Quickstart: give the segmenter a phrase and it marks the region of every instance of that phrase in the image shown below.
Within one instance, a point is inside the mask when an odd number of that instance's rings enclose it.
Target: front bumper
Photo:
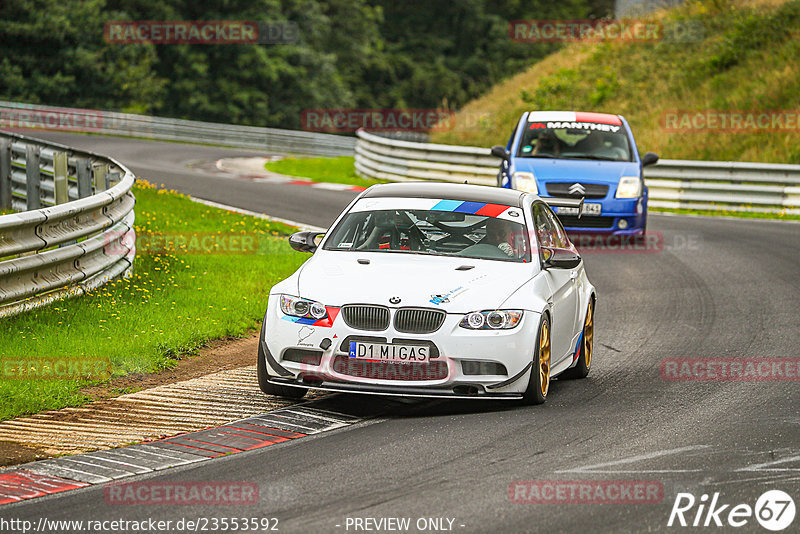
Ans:
[[[522,320],[513,330],[469,330],[459,327],[463,314],[448,314],[442,327],[434,334],[414,334],[395,331],[392,326],[380,333],[351,329],[339,313],[330,326],[302,325],[285,319],[277,304],[278,297],[271,295],[265,319],[266,327],[261,352],[265,355],[270,382],[275,384],[338,391],[419,397],[481,398],[519,399],[527,387],[539,321],[539,313],[526,310]],[[432,344],[430,365],[356,361],[348,358],[349,342],[356,340],[384,343]],[[483,362],[494,374],[475,374],[477,370],[484,370]]]
[[[423,388],[405,387],[383,387],[350,383],[322,382],[306,382],[296,379],[270,378],[269,382],[276,385],[304,388],[335,392],[367,394],[385,396],[396,396],[418,398],[441,398],[471,400],[477,399],[494,400],[520,400],[524,396],[520,393],[499,393],[482,391],[482,392],[460,394],[453,391],[438,389],[427,390]]]
[[[635,236],[642,235],[646,229],[647,207],[647,196],[636,199],[615,199],[611,198],[586,200],[585,203],[596,203],[601,204],[601,214],[597,216],[584,214],[580,218],[573,216],[558,216],[568,233],[584,233],[611,236]],[[626,223],[623,229],[620,224],[623,219]],[[546,201],[546,197],[541,197]]]

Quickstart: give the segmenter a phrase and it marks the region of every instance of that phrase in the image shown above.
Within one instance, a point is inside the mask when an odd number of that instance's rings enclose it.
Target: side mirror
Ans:
[[[491,155],[502,159],[507,160],[509,157],[508,153],[504,147],[500,145],[497,145],[492,147],[491,151]]]
[[[577,254],[567,249],[542,247],[544,259],[544,268],[571,269],[577,267],[581,261],[581,257]]]
[[[289,245],[295,250],[301,252],[314,253],[321,241],[321,236],[325,236],[323,232],[313,231],[303,231],[292,234],[289,238]]]
[[[658,155],[652,152],[646,152],[642,158],[642,166],[648,166],[657,163],[659,159]]]

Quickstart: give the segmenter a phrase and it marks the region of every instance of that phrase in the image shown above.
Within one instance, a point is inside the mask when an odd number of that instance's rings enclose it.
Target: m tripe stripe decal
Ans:
[[[331,327],[341,308],[335,307],[325,307],[329,315],[322,319],[307,318],[285,315],[281,319],[303,325],[323,327]]]
[[[474,214],[479,215],[491,217],[498,217],[509,209],[509,206],[493,204],[486,204]]]
[[[357,202],[350,211],[355,212],[386,210],[398,210],[440,211],[453,212],[506,219],[521,223],[519,216],[522,212],[517,208],[512,208],[506,205],[467,201],[443,199],[406,198],[394,197],[363,198]]]
[[[462,201],[446,200],[442,200],[430,209],[433,211],[445,211],[454,212],[492,217],[497,217],[507,211],[510,207],[506,205],[501,205],[485,203]]]

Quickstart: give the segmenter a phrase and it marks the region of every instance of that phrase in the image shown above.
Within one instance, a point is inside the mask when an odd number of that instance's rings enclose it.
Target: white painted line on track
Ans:
[[[670,473],[693,472],[701,471],[700,469],[680,470],[653,470],[649,469],[635,470],[614,470],[600,469],[606,467],[610,467],[633,463],[639,461],[647,460],[698,450],[709,448],[709,445],[695,445],[684,447],[658,451],[634,456],[618,460],[597,464],[570,469],[556,471],[556,473]]]
[[[800,461],[800,455],[790,457],[757,464],[755,464],[742,468],[736,470],[740,472],[785,472],[800,471],[800,467],[768,467],[794,461]]]
[[[252,211],[195,197],[189,196],[190,200],[201,204],[242,214],[285,224],[299,228],[303,230],[324,232],[327,229],[295,221],[271,216],[265,214]]]

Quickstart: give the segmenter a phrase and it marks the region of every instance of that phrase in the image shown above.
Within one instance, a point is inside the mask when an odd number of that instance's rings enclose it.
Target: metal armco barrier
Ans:
[[[660,160],[656,165],[645,167],[645,177],[649,192],[649,206],[657,208],[678,208],[800,214],[800,165],[732,162],[712,162],[681,160]],[[415,180],[419,179],[495,185],[500,161],[491,155],[488,148],[397,141],[358,130],[355,161],[355,167],[358,174],[364,177],[396,181]]]
[[[104,111],[45,106],[0,101],[0,126],[11,128],[35,128],[96,133],[123,136],[262,149],[271,153],[329,156],[352,156],[357,141],[352,137],[312,132],[244,126],[137,115]]]
[[[18,135],[0,133],[0,210],[18,212],[0,215],[0,317],[37,307],[57,299],[84,293],[126,273],[131,267],[135,253],[133,175],[129,170],[113,159]]]
[[[358,139],[355,150],[355,167],[358,174],[365,177],[396,181],[418,180],[418,179],[469,183],[487,185],[495,185],[500,161],[490,154],[490,149],[486,148],[436,144],[394,140],[358,130],[357,135]]]

